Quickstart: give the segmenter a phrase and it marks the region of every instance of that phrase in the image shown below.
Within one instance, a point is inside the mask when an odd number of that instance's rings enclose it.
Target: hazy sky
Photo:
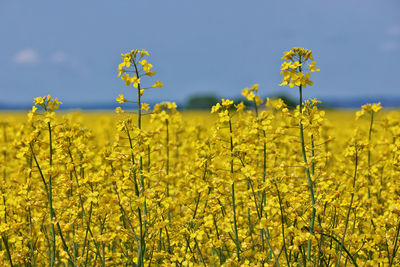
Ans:
[[[259,82],[261,94],[282,93],[298,93],[294,89],[278,87],[281,79],[279,72],[282,53],[294,46],[303,46],[312,50],[321,71],[313,75],[314,86],[306,89],[305,95],[321,97],[400,96],[399,74],[400,52],[400,0],[336,0],[332,1],[322,0],[246,0],[164,0],[122,1],[116,0],[92,1],[72,0],[64,1],[0,0],[0,102],[29,103],[34,97],[49,93],[60,98],[64,102],[96,102],[113,101],[119,92],[135,98],[133,87],[127,87],[117,76],[117,66],[121,59],[120,54],[136,48],[150,50],[149,60],[157,73],[155,78],[163,82],[165,87],[147,92],[144,98],[150,101],[167,100],[181,101],[196,93],[214,93],[221,96],[230,97],[239,95],[242,88]]]

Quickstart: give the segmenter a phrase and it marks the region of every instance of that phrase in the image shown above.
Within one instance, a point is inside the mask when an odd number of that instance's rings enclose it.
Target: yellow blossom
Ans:
[[[119,94],[117,98],[116,99],[117,102],[122,103],[127,102],[127,101],[124,96],[123,94]]]
[[[141,109],[147,111],[150,109],[150,108],[149,104],[145,103],[142,103],[141,105]]]
[[[118,114],[125,113],[124,109],[123,111],[121,107],[117,107],[115,110],[116,113]]]
[[[155,81],[155,84],[151,87],[155,88],[153,87],[157,87],[161,88],[163,85],[163,83],[159,81]]]

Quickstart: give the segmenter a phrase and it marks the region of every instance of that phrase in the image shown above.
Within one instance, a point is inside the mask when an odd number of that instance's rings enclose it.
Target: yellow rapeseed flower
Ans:
[[[118,98],[117,96],[116,100],[118,103],[122,103],[127,102],[127,98],[126,100],[123,94],[118,94]]]

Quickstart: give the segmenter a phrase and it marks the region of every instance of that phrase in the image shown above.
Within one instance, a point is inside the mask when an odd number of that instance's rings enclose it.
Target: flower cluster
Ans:
[[[380,101],[379,103],[369,104],[363,105],[361,109],[361,110],[356,112],[356,119],[358,119],[366,114],[370,113],[372,113],[370,114],[379,112],[382,108]]]
[[[123,62],[118,65],[118,76],[124,81],[127,86],[133,85],[134,88],[137,88],[137,93],[138,101],[133,103],[138,103],[138,108],[139,114],[141,110],[148,111],[151,107],[146,103],[142,103],[141,98],[146,90],[153,88],[161,88],[163,85],[163,83],[159,81],[155,81],[153,85],[149,87],[143,87],[141,84],[141,79],[143,79],[143,76],[152,77],[156,72],[152,71],[153,65],[148,62],[144,57],[149,55],[148,51],[144,50],[139,50],[137,49],[130,52],[131,53],[121,54]],[[132,101],[128,101],[123,94],[119,94],[119,95],[116,99],[117,103],[134,102]],[[115,108],[116,113],[120,114],[126,112],[120,107]]]
[[[138,88],[141,82],[141,77],[144,75],[150,77],[156,74],[151,70],[153,65],[148,62],[144,57],[149,55],[148,51],[144,50],[139,50],[137,49],[125,54],[121,54],[123,62],[118,65],[118,76],[125,82],[127,86],[133,85],[134,88]],[[162,87],[162,83],[160,81],[156,81],[152,87]],[[128,74],[133,72],[133,75]]]
[[[300,86],[305,87],[308,85],[313,85],[313,82],[310,80],[311,74],[310,72],[320,71],[320,69],[316,67],[316,63],[313,58],[312,51],[301,47],[295,47],[289,51],[284,53],[282,59],[287,60],[282,63],[281,68],[280,74],[283,75],[282,84],[281,82],[280,86],[288,85],[289,87]]]

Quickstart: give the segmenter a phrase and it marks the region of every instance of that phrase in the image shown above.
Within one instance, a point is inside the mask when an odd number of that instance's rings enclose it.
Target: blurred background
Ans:
[[[400,0],[375,1],[371,0],[337,0],[333,1],[303,0],[272,1],[264,0],[238,1],[195,0],[102,1],[0,0],[0,109],[30,109],[34,97],[50,94],[64,102],[64,108],[99,109],[110,109],[120,105],[114,100],[118,93],[124,93],[127,99],[137,97],[133,87],[127,87],[117,76],[117,66],[122,61],[120,54],[128,52],[132,49],[147,49],[150,53],[149,62],[153,64],[156,74],[153,79],[147,81],[149,85],[156,79],[164,83],[163,87],[150,90],[144,94],[144,101],[151,104],[162,101],[176,101],[179,106],[200,107],[203,103],[218,98],[239,98],[242,89],[256,83],[260,84],[259,93],[263,96],[285,96],[289,99],[297,96],[297,88],[279,87],[281,80],[280,73],[281,55],[296,45],[311,49],[321,71],[312,75],[314,86],[305,88],[304,97],[316,97],[329,106],[355,108],[365,103],[381,101],[384,107],[400,107],[399,65],[400,61]]]

